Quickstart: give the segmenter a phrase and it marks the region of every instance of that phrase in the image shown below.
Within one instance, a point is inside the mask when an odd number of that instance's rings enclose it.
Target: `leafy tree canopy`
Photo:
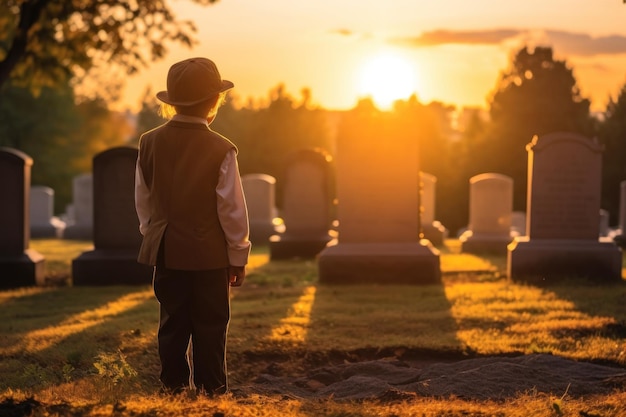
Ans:
[[[620,199],[619,200],[621,182],[626,180],[626,140],[626,85],[624,85],[618,94],[616,99],[610,98],[604,115],[604,119],[599,128],[598,136],[601,142],[604,146],[603,161],[602,207],[609,210],[612,223],[616,223],[619,221]]]
[[[509,69],[501,74],[492,97],[490,108],[490,120],[487,124],[484,140],[475,146],[471,161],[474,169],[467,173],[473,175],[486,172],[495,172],[510,176],[514,179],[514,207],[518,210],[524,210],[526,205],[527,159],[526,145],[531,141],[534,135],[542,135],[553,132],[566,131],[579,133],[589,137],[593,137],[595,125],[589,111],[590,103],[588,99],[582,97],[572,70],[567,66],[566,62],[554,59],[552,47],[537,47],[531,51],[525,46],[514,55]]]
[[[195,42],[191,35],[197,30],[191,21],[178,21],[165,0],[3,0],[0,5],[0,87],[10,80],[16,85],[29,87],[36,92],[44,86],[54,86],[72,79],[81,78],[103,64],[110,68],[115,65],[130,74],[152,61],[163,57],[167,51],[167,42],[171,41],[190,46]],[[204,6],[217,0],[192,0]]]
[[[43,185],[51,187],[55,190],[55,212],[60,213],[71,200],[71,185],[73,176],[91,171],[93,156],[106,149],[123,144],[131,132],[131,127],[121,114],[112,112],[106,107],[106,102],[98,100],[86,100],[76,105],[72,88],[67,85],[55,88],[43,87],[40,94],[35,98],[26,88],[9,85],[5,87],[0,104],[0,145],[21,150],[34,159],[31,182],[34,185]]]

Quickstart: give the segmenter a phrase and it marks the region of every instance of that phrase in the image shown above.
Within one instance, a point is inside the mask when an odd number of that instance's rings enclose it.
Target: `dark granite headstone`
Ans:
[[[83,253],[73,261],[73,285],[124,285],[149,284],[152,279],[152,267],[140,264],[136,260],[141,242],[141,237],[134,202],[134,179],[137,149],[129,147],[117,147],[104,151],[93,158],[94,250]]]
[[[10,288],[43,284],[45,279],[45,261],[43,256],[36,251],[29,249],[30,239],[29,207],[31,167],[33,163],[33,159],[21,151],[2,147],[0,151],[0,288]]]
[[[330,233],[332,220],[332,187],[331,156],[320,149],[303,149],[292,154],[285,169],[283,192],[282,216],[285,227],[284,232],[270,237],[270,259],[283,259],[296,257],[305,258],[313,258],[321,251],[332,238]]]

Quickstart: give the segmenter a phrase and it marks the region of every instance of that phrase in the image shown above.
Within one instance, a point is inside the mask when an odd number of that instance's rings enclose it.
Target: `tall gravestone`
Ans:
[[[437,179],[434,175],[420,171],[420,185],[421,189],[420,200],[420,218],[423,236],[426,239],[430,241],[434,246],[441,246],[448,235],[448,231],[442,223],[435,218],[436,186]]]
[[[46,186],[31,186],[30,193],[30,225],[31,237],[54,238],[61,237],[65,224],[58,218],[54,216],[54,190]]]
[[[29,207],[31,168],[34,161],[28,155],[16,149],[1,147],[0,154],[0,288],[10,288],[43,284],[45,280],[45,259],[40,253],[29,248],[30,241]]]
[[[76,176],[73,180],[72,185],[73,201],[71,205],[68,222],[63,234],[64,238],[68,239],[89,240],[93,240],[93,215],[94,211],[93,178],[92,172]]]
[[[101,152],[93,158],[93,214],[94,226],[93,231],[94,249],[83,253],[72,261],[72,273],[74,285],[126,285],[149,284],[152,279],[153,268],[136,262],[141,240],[134,201],[134,178],[136,162],[138,152],[136,148],[126,147],[117,147]]]
[[[319,149],[303,149],[292,154],[286,164],[284,179],[281,217],[283,218],[285,231],[270,237],[270,259],[283,259],[296,257],[307,258],[313,258],[321,251],[332,238],[330,232],[332,220],[332,201],[334,197],[332,192],[333,180],[331,169],[331,155]]]
[[[415,284],[439,283],[441,278],[439,252],[428,240],[420,238],[419,201],[419,176],[418,140],[394,121],[381,117],[377,119],[357,120],[338,137],[336,155],[338,211],[338,239],[323,250],[318,257],[319,278],[322,283],[338,284],[351,283]]]
[[[242,186],[246,200],[249,218],[250,236],[250,240],[254,243],[262,245],[268,244],[270,238],[276,231],[274,220],[277,216],[277,211],[275,201],[275,193],[276,179],[272,176],[265,174],[257,173],[242,175]]]
[[[505,255],[507,251],[507,245],[512,241],[511,230],[511,222],[513,202],[513,179],[505,175],[494,173],[483,173],[470,178],[470,190],[469,223],[468,228],[459,238],[463,252],[472,253],[489,253]]]
[[[621,250],[609,238],[599,238],[602,149],[597,142],[573,133],[554,133],[543,136],[535,136],[528,146],[528,187],[527,206],[528,236],[514,238],[508,249],[507,266],[509,278],[518,281],[541,282],[570,277],[586,277],[598,282],[621,280],[622,258]]]

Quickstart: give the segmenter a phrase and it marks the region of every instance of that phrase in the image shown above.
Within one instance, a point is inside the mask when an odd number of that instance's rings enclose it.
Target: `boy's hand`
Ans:
[[[242,285],[244,281],[246,273],[245,266],[229,266],[228,270],[229,276],[229,282],[231,287],[238,287]]]

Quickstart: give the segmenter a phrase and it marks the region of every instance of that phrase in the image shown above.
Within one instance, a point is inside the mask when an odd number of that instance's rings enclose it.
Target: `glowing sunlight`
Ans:
[[[280,324],[273,328],[269,337],[270,340],[275,341],[297,343],[303,343],[306,339],[307,334],[310,323],[310,316],[315,297],[316,288],[313,286],[308,286],[303,292],[296,303],[293,304],[287,317],[281,319]]]
[[[64,339],[70,336],[84,331],[89,328],[101,324],[110,319],[126,311],[131,309],[152,298],[153,294],[152,290],[147,290],[128,294],[93,310],[89,310],[70,316],[61,323],[26,333],[22,336],[22,340],[14,344],[10,348],[0,349],[0,354],[7,355],[15,354],[19,351],[25,351],[31,353],[39,352],[61,342]]]
[[[377,106],[382,109],[389,109],[396,100],[409,98],[416,91],[417,73],[415,69],[406,58],[396,54],[386,53],[377,55],[373,57],[363,65],[360,72],[358,82],[358,91],[361,96],[366,97],[371,97]]]

